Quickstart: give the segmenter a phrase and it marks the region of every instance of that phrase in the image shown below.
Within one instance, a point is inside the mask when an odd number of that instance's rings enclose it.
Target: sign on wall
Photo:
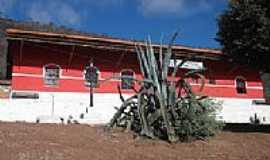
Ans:
[[[185,62],[180,68],[191,69],[197,69],[195,70],[199,69],[203,69],[204,68],[203,63],[204,62],[189,61]],[[174,67],[174,61],[172,58],[170,61],[169,67]],[[177,59],[176,61],[176,65],[179,65],[182,61],[181,59]]]

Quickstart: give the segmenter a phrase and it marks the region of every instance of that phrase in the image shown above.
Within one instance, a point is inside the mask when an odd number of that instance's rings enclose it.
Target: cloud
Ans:
[[[89,15],[97,11],[105,11],[113,7],[119,7],[123,6],[128,7],[132,7],[127,3],[133,4],[137,7],[139,12],[143,15],[147,17],[160,17],[165,16],[184,17],[188,17],[204,12],[209,11],[213,6],[212,1],[206,0],[134,0],[70,0],[27,0],[23,1],[17,0],[0,0],[0,11],[3,14],[9,15],[10,12],[15,13],[15,9],[20,5],[21,10],[24,10],[21,14],[28,19],[45,23],[51,22],[62,25],[79,25],[84,20],[89,19]]]
[[[148,16],[160,16],[171,15],[175,16],[184,17],[191,16],[208,10],[211,9],[211,4],[206,0],[139,0],[139,10],[143,15]]]
[[[0,0],[0,12],[3,13],[9,12],[13,7],[16,2],[16,0]]]
[[[72,3],[72,4],[76,6],[80,6],[82,8],[86,8],[88,7],[98,9],[102,9],[113,6],[118,6],[122,5],[125,0],[75,0],[77,1],[71,0],[67,0],[66,2]]]
[[[32,3],[29,10],[26,14],[26,15],[32,19],[32,20],[37,21],[44,23],[54,22],[58,23],[62,25],[72,25],[80,23],[81,17],[80,19],[80,14],[68,3],[64,3],[64,1],[54,0],[56,1],[51,0],[43,1],[39,0],[41,1],[34,1],[34,3]]]
[[[51,22],[62,25],[80,25],[84,18],[88,16],[93,12],[100,10],[105,10],[110,7],[117,7],[122,5],[125,0],[24,0],[26,1],[20,0],[0,0],[0,15],[6,15],[15,14],[15,10],[19,6],[20,10],[20,14],[24,16],[27,19],[29,19],[43,23],[49,23]]]
[[[33,1],[29,10],[26,14],[28,14],[26,15],[32,19],[32,20],[37,21],[44,23],[54,22],[63,25],[80,25],[81,21],[82,21],[84,16],[90,13],[92,13],[88,11],[91,11],[99,9],[104,9],[108,7],[121,5],[124,0],[45,0],[37,0]],[[87,14],[84,13],[88,12]]]
[[[169,13],[173,13],[178,12],[181,8],[182,10],[183,5],[183,1],[182,0],[178,1],[180,0],[141,0],[141,6],[142,11],[146,14],[151,14],[162,13],[166,12]]]

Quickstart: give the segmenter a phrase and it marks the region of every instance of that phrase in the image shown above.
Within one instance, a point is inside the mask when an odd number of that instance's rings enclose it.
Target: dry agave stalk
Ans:
[[[141,72],[143,76],[143,80],[136,80],[140,85],[140,90],[135,93],[134,95],[127,99],[123,98],[120,87],[118,87],[119,92],[122,103],[108,125],[110,128],[115,127],[124,127],[125,129],[133,131],[139,135],[145,136],[154,139],[167,139],[170,143],[189,138],[204,138],[215,134],[220,127],[219,122],[216,122],[214,114],[216,104],[205,96],[196,95],[192,90],[192,88],[187,79],[196,77],[201,79],[201,91],[204,86],[204,77],[199,70],[195,70],[189,71],[180,77],[176,77],[178,70],[187,60],[183,60],[180,64],[176,64],[175,56],[172,52],[172,45],[177,35],[177,32],[164,52],[164,46],[160,45],[158,62],[155,56],[154,49],[150,40],[146,41],[145,46],[135,45]],[[174,57],[174,67],[172,73],[169,73],[169,64],[172,57]],[[173,81],[168,81],[168,76],[172,77]]]

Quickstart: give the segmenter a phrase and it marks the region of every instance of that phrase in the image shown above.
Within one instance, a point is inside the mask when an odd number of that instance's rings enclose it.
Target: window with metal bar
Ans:
[[[61,69],[59,65],[51,64],[47,65],[45,65],[44,68],[44,84],[50,86],[57,86],[59,83],[60,75],[60,71]]]
[[[129,69],[124,69],[126,70],[122,70],[121,73],[121,89],[132,89],[134,86],[135,85],[134,80],[135,75],[133,70]]]
[[[243,78],[238,77],[237,79],[236,77],[236,90],[238,94],[246,94],[247,93],[246,84],[246,80]]]

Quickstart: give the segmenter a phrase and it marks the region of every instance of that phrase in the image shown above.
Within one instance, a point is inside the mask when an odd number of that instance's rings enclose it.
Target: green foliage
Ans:
[[[260,71],[260,74],[263,85],[264,98],[270,102],[270,67],[269,63],[270,57],[270,5],[269,0],[231,0],[228,8],[221,16],[218,21],[219,28],[219,32],[217,34],[217,41],[219,41],[223,48],[224,53],[228,54],[234,62],[249,66]]]
[[[228,9],[221,15],[218,21],[219,28],[219,32],[217,34],[217,39],[223,47],[224,52],[231,56],[235,62],[243,64],[247,64],[258,69],[263,70],[270,70],[270,66],[268,65],[270,57],[270,5],[269,0],[235,0],[230,2]]]
[[[50,32],[62,34],[71,34],[88,36],[107,37],[109,36],[104,35],[100,35],[92,33],[88,33],[77,30],[70,28],[65,27],[67,26],[59,26],[51,22],[46,24],[41,23],[36,21],[19,21],[7,18],[4,18],[3,15],[2,16],[0,11],[0,35],[2,30],[3,33],[6,28],[12,28],[26,30],[35,31],[46,32]]]
[[[204,77],[199,70],[194,70],[188,71],[184,74],[178,77],[176,73],[178,70],[188,59],[183,60],[180,64],[176,64],[176,60],[174,60],[175,64],[172,74],[169,69],[169,64],[171,57],[175,57],[172,52],[171,43],[167,48],[166,52],[163,52],[164,48],[161,44],[160,49],[159,58],[155,52],[150,40],[145,43],[145,46],[140,45],[136,46],[137,54],[143,78],[142,80],[136,80],[140,84],[140,89],[131,97],[125,100],[122,95],[120,87],[118,86],[120,97],[123,103],[117,111],[109,123],[109,127],[122,127],[128,130],[135,132],[136,134],[154,139],[164,139],[170,142],[176,142],[180,140],[204,139],[214,135],[221,129],[222,125],[215,118],[216,106],[220,106],[219,104],[205,96],[194,93],[187,79],[198,77],[201,81],[201,89],[204,85]],[[169,75],[174,80],[170,81],[168,79]],[[176,36],[176,34],[172,37],[172,43]]]
[[[196,139],[204,139],[215,135],[221,130],[223,126],[222,122],[216,120],[216,111],[218,111],[221,107],[221,103],[215,100],[208,98],[202,100],[199,105],[195,103],[192,103],[192,99],[189,98],[179,104],[180,106],[178,112],[177,112],[179,116],[176,121],[175,125],[177,133],[183,142],[184,141],[188,141]]]

